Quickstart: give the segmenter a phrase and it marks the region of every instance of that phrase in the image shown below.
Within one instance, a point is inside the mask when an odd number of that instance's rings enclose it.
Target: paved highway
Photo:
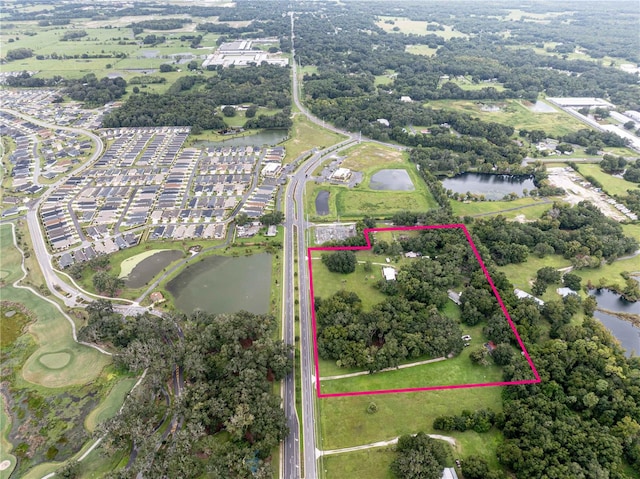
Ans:
[[[314,479],[318,478],[317,461],[314,377],[313,347],[308,274],[306,260],[306,247],[305,234],[307,226],[304,217],[304,185],[316,168],[326,160],[328,155],[338,149],[348,147],[356,142],[356,135],[323,123],[309,112],[300,101],[297,64],[293,61],[293,98],[297,107],[309,120],[318,125],[347,137],[344,141],[315,153],[292,174],[285,195],[285,233],[283,279],[284,283],[283,300],[283,336],[286,343],[294,345],[295,327],[295,295],[294,256],[297,252],[298,264],[297,286],[299,290],[300,364],[302,399],[303,469],[300,463],[299,424],[295,404],[295,374],[290,375],[284,382],[283,389],[284,407],[291,433],[284,441],[281,475],[286,479],[294,479],[299,478]],[[291,14],[292,55],[295,61],[294,34],[294,15]]]

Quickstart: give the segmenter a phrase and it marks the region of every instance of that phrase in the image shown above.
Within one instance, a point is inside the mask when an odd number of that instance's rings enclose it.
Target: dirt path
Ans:
[[[584,184],[588,183],[577,173],[561,167],[547,168],[549,182],[553,185],[563,188],[567,193],[563,200],[573,205],[585,200],[592,202],[600,211],[608,217],[618,221],[624,221],[629,219],[606,201],[610,199],[605,193],[596,191],[593,187],[587,188]]]
[[[371,448],[386,447],[397,444],[399,437],[397,437],[387,441],[383,441],[357,446],[338,449],[320,451],[322,450],[316,450],[316,456],[319,457],[327,455],[332,455],[357,451]],[[446,441],[454,447],[457,447],[457,441],[453,437],[431,434],[427,435],[434,439]]]
[[[445,356],[438,358],[427,360],[406,364],[400,365],[400,366],[382,369],[375,373],[383,372],[392,371],[400,369],[408,368],[441,361],[446,360]],[[319,378],[321,381],[328,380],[332,380],[348,378],[372,374],[367,371],[360,371],[362,372],[351,373],[340,375],[324,377]]]

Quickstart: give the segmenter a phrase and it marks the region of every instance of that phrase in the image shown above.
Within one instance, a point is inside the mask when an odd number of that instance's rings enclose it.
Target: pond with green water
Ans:
[[[176,277],[167,284],[166,288],[173,297],[176,308],[186,313],[190,313],[197,308],[214,314],[236,312],[240,310],[244,310],[257,314],[263,314],[269,312],[269,303],[271,283],[272,261],[271,255],[264,253],[242,257],[211,256],[188,266]]]

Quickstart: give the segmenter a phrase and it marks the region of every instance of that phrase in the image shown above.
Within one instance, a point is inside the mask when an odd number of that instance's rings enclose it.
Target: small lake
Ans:
[[[640,301],[636,302],[630,302],[625,300],[618,294],[606,289],[602,289],[598,290],[596,289],[588,292],[596,299],[599,308],[605,309],[609,311],[640,315]]]
[[[640,328],[635,327],[629,322],[612,315],[598,311],[594,311],[594,315],[613,335],[620,343],[625,350],[628,357],[634,352],[636,356],[640,355]]]
[[[158,252],[147,258],[141,261],[133,268],[125,280],[125,286],[128,288],[140,288],[146,285],[165,268],[175,261],[184,257],[184,252],[177,250],[167,250]]]
[[[618,340],[626,351],[628,357],[634,350],[636,355],[640,355],[640,328],[636,327],[628,321],[600,311],[595,311],[594,315],[601,323],[607,327]],[[605,289],[599,290],[595,289],[588,292],[596,299],[599,308],[622,313],[640,315],[640,302],[630,302],[625,300],[618,294],[612,291]]]
[[[326,190],[322,190],[318,192],[315,200],[315,204],[316,214],[322,216],[329,214],[329,200],[330,192]]]
[[[411,179],[407,171],[403,169],[383,169],[372,175],[369,184],[369,188],[375,190],[409,191],[413,191],[415,188]]]
[[[462,194],[470,193],[478,195],[484,195],[487,200],[501,200],[506,195],[512,193],[516,193],[519,197],[523,197],[523,190],[526,189],[530,191],[536,188],[532,176],[524,175],[497,175],[481,173],[464,173],[451,178],[442,179],[443,188]]]
[[[287,139],[288,135],[287,130],[281,129],[270,129],[268,130],[261,130],[260,132],[253,134],[247,134],[243,136],[230,136],[219,141],[201,141],[195,142],[194,146],[201,147],[215,148],[225,146],[274,146]]]
[[[244,310],[257,314],[264,314],[268,312],[270,295],[272,262],[271,255],[264,253],[242,257],[209,256],[200,261],[193,263],[167,284],[167,290],[173,295],[176,308],[186,313],[191,313],[196,308],[212,314],[231,313]]]

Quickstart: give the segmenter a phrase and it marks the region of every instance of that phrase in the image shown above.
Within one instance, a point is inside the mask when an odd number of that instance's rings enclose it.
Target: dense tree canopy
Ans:
[[[116,363],[134,372],[146,371],[144,383],[132,392],[123,409],[99,428],[107,435],[103,444],[108,451],[131,443],[138,453],[129,474],[142,473],[151,477],[160,477],[169,473],[172,477],[197,477],[205,472],[219,477],[240,478],[265,477],[271,475],[270,454],[287,432],[286,421],[279,397],[273,394],[273,381],[281,380],[291,369],[290,348],[271,338],[276,324],[273,317],[242,312],[229,315],[211,315],[198,311],[187,317],[159,318],[146,314],[128,322],[114,316],[110,303],[102,301],[88,308],[93,319],[102,323],[101,332],[103,339],[119,344]],[[172,404],[167,401],[165,387],[173,374],[181,374],[185,381]],[[163,440],[157,433],[157,426],[168,417],[180,425]],[[229,436],[227,441],[215,437],[223,432]]]
[[[414,436],[410,435],[400,436],[396,449],[399,456],[392,463],[390,467],[392,471],[398,479],[440,479],[448,457],[448,453],[445,445],[440,441],[431,438],[422,431]]]

